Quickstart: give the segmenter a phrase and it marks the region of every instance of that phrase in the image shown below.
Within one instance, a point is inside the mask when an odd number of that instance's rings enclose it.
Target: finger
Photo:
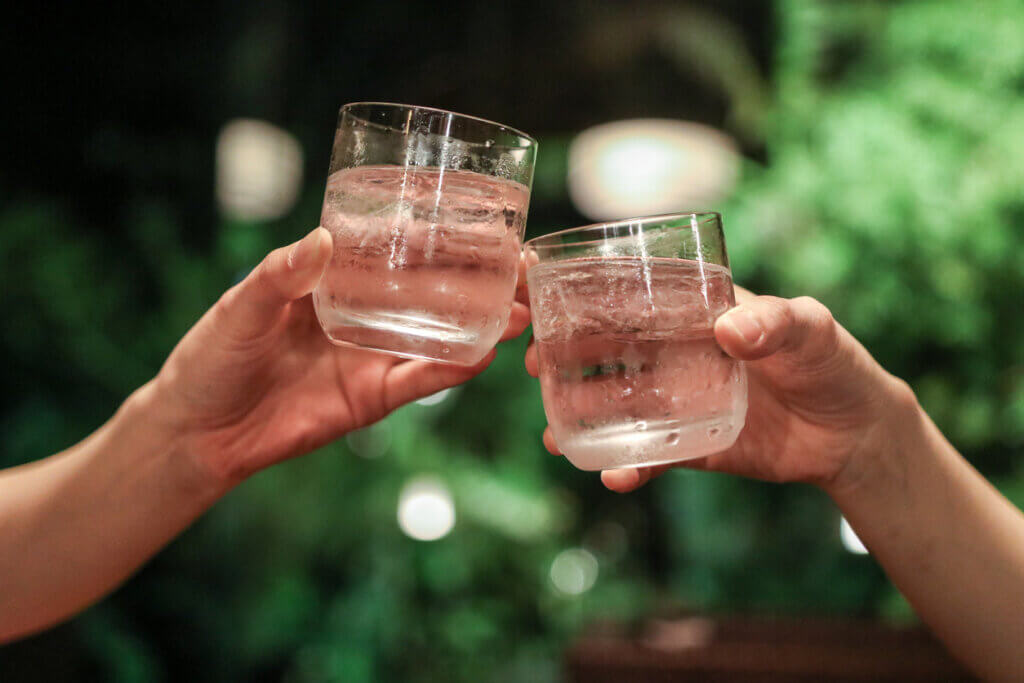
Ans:
[[[218,305],[220,319],[235,334],[242,337],[258,335],[272,328],[287,305],[292,301],[307,295],[315,288],[331,256],[332,244],[330,233],[322,227],[318,227],[297,243],[274,250],[240,283],[225,293]]]
[[[542,439],[545,447],[552,455],[562,455],[562,453],[555,442],[553,434],[549,426],[544,429]]]
[[[744,360],[756,360],[778,353],[792,357],[802,365],[817,365],[826,361],[834,355],[838,347],[839,329],[827,308],[808,296],[790,300],[767,296],[760,296],[749,300],[720,316],[714,328],[716,338],[723,349],[733,357]]]
[[[530,324],[530,320],[529,309],[521,303],[513,302],[508,324],[499,341],[504,341],[515,338],[521,335]]]
[[[745,288],[734,284],[735,297],[738,302],[744,303],[756,297],[757,295]]]
[[[388,369],[384,378],[384,401],[386,409],[389,412],[407,403],[433,394],[445,389],[464,383],[484,370],[494,359],[496,352],[493,348],[482,361],[473,366],[461,366],[418,360],[400,362]]]
[[[526,272],[526,264],[525,255],[521,253],[518,264],[515,297],[516,301],[529,307],[529,302]]]
[[[661,465],[653,467],[625,468],[624,469],[606,470],[601,473],[601,481],[608,489],[620,493],[627,493],[639,488],[655,477],[659,476],[669,469],[672,465]]]
[[[536,345],[533,339],[531,338],[526,352],[524,361],[527,372],[535,378],[539,376],[538,355],[537,357]]]

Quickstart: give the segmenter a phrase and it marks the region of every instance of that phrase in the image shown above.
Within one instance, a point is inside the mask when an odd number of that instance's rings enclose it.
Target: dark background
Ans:
[[[911,382],[925,406],[960,449],[1018,503],[1024,500],[1024,347],[1019,303],[1024,277],[1024,9],[1016,2],[609,2],[427,3],[381,0],[371,3],[137,3],[22,6],[1,21],[0,296],[4,311],[0,406],[0,467],[55,453],[93,431],[133,389],[150,378],[188,325],[269,249],[296,239],[316,224],[338,106],[352,100],[400,101],[450,109],[504,122],[535,135],[541,146],[528,229],[530,236],[587,222],[566,193],[567,148],[575,134],[598,123],[652,117],[702,122],[732,135],[745,158],[739,183],[716,208],[723,211],[735,275],[747,287],[783,295],[811,294],[823,300],[889,369]],[[913,616],[872,560],[842,548],[837,511],[816,491],[679,471],[628,497],[607,493],[596,478],[542,452],[540,391],[521,369],[524,339],[504,347],[492,369],[436,406],[408,406],[365,435],[382,455],[360,458],[362,440],[346,440],[248,481],[111,597],[63,627],[0,649],[0,680],[433,680],[474,681],[557,680],[564,645],[588,624],[688,613],[831,615],[905,622]],[[295,135],[305,155],[303,188],[293,209],[275,220],[242,220],[219,210],[215,193],[215,140],[226,122],[241,117],[265,120]],[[458,517],[452,534],[431,544],[405,538],[394,521],[401,486],[424,473],[440,477],[452,491]],[[597,582],[579,596],[560,592],[549,577],[554,557],[581,547],[599,562]]]

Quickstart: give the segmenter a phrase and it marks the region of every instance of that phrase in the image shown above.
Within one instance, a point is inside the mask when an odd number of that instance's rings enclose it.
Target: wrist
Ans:
[[[820,488],[842,507],[845,503],[870,499],[872,494],[885,492],[891,485],[905,480],[910,457],[922,450],[921,445],[925,440],[925,415],[913,391],[905,381],[888,375],[883,397],[879,402],[876,417],[864,430],[858,446],[833,478],[820,484]]]
[[[118,440],[134,444],[138,452],[152,454],[151,465],[162,468],[169,482],[175,482],[185,495],[207,505],[211,504],[229,491],[237,483],[223,476],[208,465],[194,447],[189,428],[167,407],[174,405],[162,393],[160,384],[156,379],[144,385],[130,395],[112,419],[110,425]]]

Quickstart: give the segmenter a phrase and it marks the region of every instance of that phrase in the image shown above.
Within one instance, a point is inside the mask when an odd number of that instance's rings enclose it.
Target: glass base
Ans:
[[[321,325],[329,341],[335,345],[359,348],[405,358],[427,360],[434,362],[463,366],[473,366],[480,362],[492,348],[493,344],[482,344],[480,338],[456,327],[433,320],[390,312],[385,315],[370,316],[331,311],[326,318],[320,318]]]
[[[675,420],[641,422],[636,420],[592,429],[574,431],[571,435],[555,435],[556,441],[568,460],[578,469],[589,471],[657,466],[705,457],[725,450],[734,444],[744,424],[745,414],[723,416],[688,424]]]

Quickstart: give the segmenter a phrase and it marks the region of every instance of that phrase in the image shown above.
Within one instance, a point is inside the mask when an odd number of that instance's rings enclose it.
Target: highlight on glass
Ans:
[[[715,319],[734,305],[734,293],[719,213],[681,213],[624,220],[570,229],[529,240],[524,247],[544,409],[558,447],[577,468],[591,470],[644,466],[702,457],[725,449],[734,443],[744,424],[747,406],[747,383],[744,365],[723,353],[713,337]]]
[[[333,147],[321,221],[334,240],[333,256],[313,296],[319,322],[332,343],[368,348],[396,355],[464,365],[477,364],[497,342],[509,320],[538,144],[533,138],[510,127],[478,118],[432,108],[386,103],[355,103],[342,106]]]

